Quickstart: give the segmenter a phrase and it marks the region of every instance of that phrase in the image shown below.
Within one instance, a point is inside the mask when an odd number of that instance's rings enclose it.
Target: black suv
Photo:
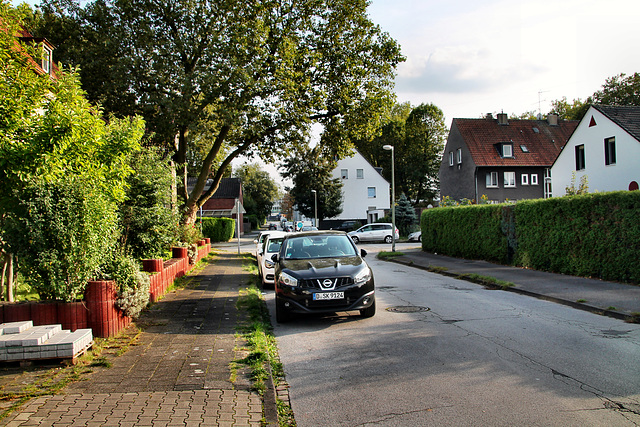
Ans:
[[[355,221],[344,221],[339,227],[335,228],[335,230],[344,231],[350,231],[356,228],[359,222]]]
[[[359,310],[361,317],[371,317],[375,315],[375,294],[373,273],[363,258],[367,252],[363,250],[359,252],[352,240],[342,231],[316,231],[291,234],[284,239],[279,253],[271,257],[275,265],[276,319],[280,324],[289,320],[294,314],[315,313],[330,313],[344,311]]]

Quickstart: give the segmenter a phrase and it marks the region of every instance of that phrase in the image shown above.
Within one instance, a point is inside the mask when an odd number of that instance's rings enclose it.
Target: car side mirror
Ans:
[[[279,262],[278,261],[278,257],[279,258],[278,254],[273,254],[271,258],[271,260],[275,263]]]
[[[258,242],[257,238],[256,240],[255,238],[253,241],[254,244],[257,244]]]
[[[361,256],[362,258],[366,257],[367,253],[368,252],[364,249],[359,250],[361,251]]]

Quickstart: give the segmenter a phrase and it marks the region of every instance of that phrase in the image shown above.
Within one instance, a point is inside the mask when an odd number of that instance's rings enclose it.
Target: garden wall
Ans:
[[[92,281],[87,284],[84,301],[74,302],[42,302],[4,303],[0,304],[0,323],[32,320],[34,325],[61,324],[63,329],[74,331],[78,329],[91,328],[94,336],[104,338],[116,335],[133,320],[125,315],[116,305],[118,288],[114,281]],[[173,258],[167,261],[159,259],[149,260],[143,260],[143,270],[152,273],[150,280],[150,297],[151,303],[159,300],[173,283],[175,279],[181,277],[193,268],[194,264],[208,254],[211,250],[210,238],[200,241],[195,258],[190,262],[188,255],[188,248],[172,248],[172,254]]]
[[[442,254],[470,259],[481,259],[570,275],[631,283],[640,283],[640,264],[637,259],[640,252],[640,191],[622,191],[538,200],[525,200],[515,204],[463,206],[452,208],[440,208],[424,211],[421,217],[422,241],[423,250]]]

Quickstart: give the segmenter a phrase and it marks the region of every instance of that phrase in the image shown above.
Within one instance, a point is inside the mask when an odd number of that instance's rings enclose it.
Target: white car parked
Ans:
[[[276,232],[268,235],[265,239],[263,245],[259,269],[263,288],[274,288],[274,264],[271,258],[275,254],[279,253],[283,240],[290,233],[280,232]]]

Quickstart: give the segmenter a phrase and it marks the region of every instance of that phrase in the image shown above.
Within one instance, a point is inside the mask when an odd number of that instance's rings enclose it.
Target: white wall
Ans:
[[[640,142],[591,106],[551,168],[552,180],[552,196],[557,197],[566,195],[566,187],[571,184],[572,172],[576,173],[575,184],[577,189],[582,176],[587,175],[589,193],[622,190],[628,190],[631,180],[640,183]],[[615,136],[616,163],[612,165],[605,165],[604,139]],[[585,170],[576,171],[575,154],[575,147],[584,143],[585,157]],[[589,127],[592,116],[597,125]]]
[[[360,153],[356,152],[352,157],[338,161],[338,165],[332,173],[332,178],[341,178],[343,185],[343,212],[338,216],[330,219],[353,219],[368,218],[368,207],[374,207],[381,218],[384,214],[384,210],[390,210],[390,185],[365,159]],[[369,198],[368,193],[368,187],[375,187],[376,191],[376,198]],[[347,179],[342,179],[341,170],[347,169],[348,175]],[[357,178],[357,169],[362,169],[364,174],[362,179]]]

